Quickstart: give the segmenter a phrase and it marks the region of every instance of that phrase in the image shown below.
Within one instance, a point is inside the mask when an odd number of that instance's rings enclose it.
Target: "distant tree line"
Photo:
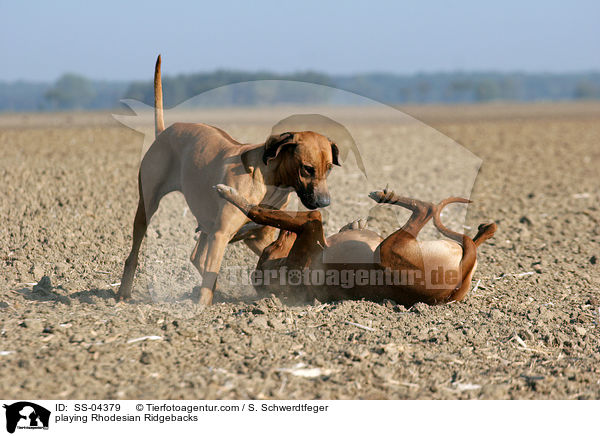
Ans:
[[[314,72],[287,74],[277,74],[266,72],[247,72],[221,70],[213,72],[163,77],[165,107],[171,107],[207,91],[214,90],[202,100],[203,104],[228,105],[246,105],[292,103],[301,104],[318,102],[327,92],[325,88],[315,89],[299,88],[288,82],[266,83],[259,80],[301,81],[342,89],[383,102],[392,104],[415,103],[465,103],[499,101],[518,101],[522,102],[600,99],[600,73],[541,74],[531,73],[437,73],[402,75],[377,73],[343,76],[330,75]],[[121,98],[133,98],[149,104],[153,103],[153,89],[151,81],[136,82],[94,81],[76,74],[65,74],[54,83],[14,82],[0,82],[0,111],[38,111],[111,109],[118,106]],[[241,82],[253,82],[246,86],[222,87]]]
[[[299,94],[295,86],[286,83],[272,84],[251,83],[247,85],[222,89],[217,89],[227,85],[244,82],[253,82],[264,80],[297,81],[331,86],[335,86],[335,82],[328,76],[324,74],[309,72],[282,75],[265,72],[252,73],[220,70],[212,73],[202,73],[169,77],[163,77],[163,91],[164,103],[166,107],[172,107],[207,91],[216,90],[207,98],[202,100],[208,103],[216,103],[239,105],[253,105],[259,103],[268,103],[275,104],[284,102],[303,103],[310,103],[319,98],[321,93],[317,90],[310,94]],[[139,100],[152,105],[154,92],[152,82],[133,82],[129,87],[126,93],[127,97]]]
[[[368,96],[376,100],[392,103],[463,103],[501,101],[517,101],[526,102],[547,100],[552,101],[583,99],[600,99],[600,73],[572,74],[536,74],[514,73],[434,73],[432,74],[418,74],[410,76],[401,76],[389,74],[370,74],[336,78],[335,86]]]

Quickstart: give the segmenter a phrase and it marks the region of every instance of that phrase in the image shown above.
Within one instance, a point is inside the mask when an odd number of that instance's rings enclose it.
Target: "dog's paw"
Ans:
[[[387,191],[374,191],[370,193],[369,192],[369,197],[375,201],[379,203],[384,203],[389,202],[393,198],[395,194],[391,191],[385,192]]]
[[[478,232],[482,233],[484,232],[488,232],[495,233],[497,229],[497,226],[495,222],[492,222],[488,223],[484,223],[479,225],[478,228]]]
[[[374,191],[369,194],[369,197],[373,200],[374,200],[378,203],[385,203],[391,199],[394,195],[394,191],[391,191],[388,189],[389,185],[385,185],[387,186],[381,191]]]
[[[237,196],[237,191],[233,188],[227,185],[222,184],[218,184],[213,187],[222,198],[229,199],[236,196]]]
[[[386,186],[383,190],[375,191],[371,192],[369,195],[370,198],[379,203],[384,203],[389,202],[395,197],[395,193],[392,191],[388,189],[388,185],[386,185]]]
[[[219,184],[214,186],[214,188],[220,196],[228,201],[241,210],[245,213],[250,209],[251,205],[248,204],[245,198],[240,195],[238,191],[234,188],[223,184]]]
[[[363,219],[359,219],[347,224],[339,230],[339,233],[350,230],[365,230],[367,227],[367,220]]]
[[[381,202],[381,198],[383,197],[383,192],[381,191],[373,191],[368,194],[368,195],[370,198],[377,202]]]

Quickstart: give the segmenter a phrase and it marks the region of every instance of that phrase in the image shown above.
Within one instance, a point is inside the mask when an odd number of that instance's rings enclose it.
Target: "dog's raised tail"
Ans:
[[[155,137],[157,137],[165,128],[164,124],[163,107],[162,86],[161,75],[161,55],[159,54],[156,61],[154,77],[154,96],[155,118]]]
[[[457,242],[462,245],[465,235],[461,233],[456,232],[445,227],[441,221],[440,214],[444,207],[452,203],[471,203],[471,201],[467,199],[458,197],[451,197],[441,201],[435,208],[433,216],[433,221],[436,228],[445,236]]]

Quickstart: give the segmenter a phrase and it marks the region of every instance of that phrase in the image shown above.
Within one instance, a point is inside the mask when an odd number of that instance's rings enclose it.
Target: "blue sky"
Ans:
[[[149,79],[156,53],[162,53],[164,75],[211,70],[219,68],[284,72],[312,70],[341,74],[375,71],[402,73],[445,71],[505,71],[562,72],[600,70],[600,1],[458,1],[449,2],[435,1],[387,2],[374,0],[352,3],[306,0],[291,2],[268,0],[262,2],[213,0],[202,2],[162,1],[131,2],[107,0],[92,2],[69,0],[23,2],[0,0],[0,48],[2,55],[0,81],[21,79],[51,81],[65,72],[75,72],[97,79]]]

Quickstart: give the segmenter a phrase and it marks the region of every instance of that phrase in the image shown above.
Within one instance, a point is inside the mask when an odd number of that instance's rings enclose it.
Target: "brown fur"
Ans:
[[[154,84],[154,92],[155,122],[155,137],[157,137],[165,128],[164,124],[163,107],[162,86],[161,75],[161,58],[160,54],[157,58],[155,67]]]

